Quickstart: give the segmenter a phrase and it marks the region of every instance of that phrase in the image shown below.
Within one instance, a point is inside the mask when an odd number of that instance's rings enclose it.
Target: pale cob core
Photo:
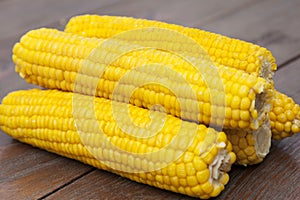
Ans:
[[[236,154],[237,158],[237,163],[245,166],[250,165],[257,164],[263,161],[263,160],[269,152],[271,144],[271,131],[269,127],[270,127],[269,120],[267,120],[258,130],[254,131],[238,131],[231,129],[226,129],[224,130],[229,140],[232,144],[233,148],[233,150]]]
[[[238,40],[217,34],[211,33],[205,31],[157,21],[141,19],[136,19],[128,17],[89,15],[84,15],[71,18],[67,24],[64,32],[74,33],[90,37],[109,38],[125,31],[133,30],[138,28],[155,27],[165,28],[177,31],[186,35],[194,39],[206,50],[216,64],[221,64],[236,68],[255,75],[265,78],[268,82],[273,83],[273,75],[276,68],[275,58],[272,56],[271,52],[264,48],[247,42]],[[300,113],[299,109],[299,105],[294,102],[289,100],[289,97],[276,91],[272,103],[273,110],[270,114],[271,118],[271,125],[272,137],[277,140],[291,136],[296,133],[300,132],[300,128],[299,117]],[[280,111],[283,104],[279,105],[274,102],[287,102],[287,109],[284,114]],[[276,117],[275,113],[279,113],[280,116]]]
[[[2,105],[0,105],[0,125],[3,130],[16,139],[61,155],[66,156],[121,175],[133,180],[176,192],[202,198],[207,198],[218,195],[223,189],[229,178],[226,172],[230,170],[230,166],[235,160],[235,155],[231,151],[231,146],[223,132],[218,132],[205,126],[183,121],[172,116],[140,108],[126,104],[132,113],[132,120],[138,123],[138,128],[144,128],[145,115],[155,112],[157,117],[165,117],[166,121],[163,127],[155,136],[146,139],[133,137],[121,131],[112,115],[111,100],[99,98],[95,98],[95,111],[97,118],[96,124],[86,108],[87,96],[79,95],[76,100],[82,101],[82,112],[77,115],[83,124],[81,133],[77,133],[76,122],[73,116],[72,101],[73,93],[50,90],[45,91],[34,89],[35,90],[13,92],[3,99]],[[157,151],[172,141],[178,130],[178,124],[185,126],[186,135],[196,127],[197,134],[189,147],[179,157],[162,168],[152,168],[152,166],[159,165],[170,155],[166,154],[159,157],[153,157],[149,160],[145,159],[141,160],[135,158],[133,153],[143,154]],[[100,128],[111,143],[128,153],[122,153],[106,148],[107,141],[96,132]],[[181,148],[180,142],[168,150],[169,154]],[[129,172],[128,168],[136,169],[136,173]],[[146,169],[146,171],[141,171],[137,169]],[[155,169],[150,172],[147,169]]]

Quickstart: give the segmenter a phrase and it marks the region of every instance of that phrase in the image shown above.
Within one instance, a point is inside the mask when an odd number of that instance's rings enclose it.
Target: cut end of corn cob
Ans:
[[[263,159],[269,152],[271,145],[271,135],[272,137],[270,126],[270,121],[268,116],[264,123],[258,130],[254,131],[255,148],[257,157]]]
[[[118,126],[112,114],[112,104],[111,100],[100,98],[95,98],[94,107],[96,115],[88,111],[88,96],[76,94],[79,107],[76,118],[74,118],[73,101],[73,93],[51,90],[45,90],[33,89],[33,90],[13,92],[6,96],[0,106],[0,125],[2,130],[18,140],[60,155],[78,160],[98,168],[110,171],[133,180],[168,190],[196,197],[207,198],[216,196],[223,190],[229,179],[228,172],[235,161],[235,155],[232,151],[232,147],[224,132],[218,132],[205,126],[183,121],[170,115],[157,114],[156,118],[167,117],[164,126],[153,138],[136,138],[122,131]],[[195,127],[197,131],[191,145],[176,159],[160,168],[155,165],[159,166],[177,151],[181,149],[182,144]],[[143,126],[145,117],[152,111],[126,104],[133,113],[132,120],[137,122],[137,126]],[[169,149],[166,154],[159,154],[159,156],[149,156],[172,141],[172,137],[176,135],[180,124],[184,126],[182,138]],[[109,143],[123,150],[119,151],[110,148]],[[97,133],[98,128],[103,130],[105,137]],[[116,107],[120,106],[124,103],[114,102]],[[132,125],[128,125],[134,132],[136,127]],[[76,120],[80,121],[81,127],[78,132],[79,125]],[[143,129],[142,134],[151,130]],[[94,115],[98,119],[92,119]]]
[[[263,160],[269,152],[271,145],[271,136],[270,123],[268,117],[260,128],[255,131],[239,130],[232,130],[226,129],[225,131],[233,147],[233,151],[237,154],[237,159],[236,163],[245,166],[250,165],[257,164],[263,161]]]
[[[228,172],[231,170],[231,166],[234,162],[235,158],[235,154],[228,154],[227,150],[223,149],[221,150],[219,150],[217,155],[210,165],[209,164],[210,178],[211,182],[215,182],[217,184],[223,176],[224,174],[224,172]],[[227,147],[225,143],[221,143],[217,145],[221,148]]]
[[[262,66],[259,71],[258,76],[263,78],[267,80],[268,82],[273,84],[274,80],[273,82],[274,73],[277,69],[277,66],[273,63],[269,62],[268,59],[261,59],[263,60],[262,62]]]
[[[273,95],[273,91],[272,86],[268,84],[257,88],[259,88],[258,95],[257,93],[255,100],[251,103],[254,104],[254,113],[256,110],[257,114],[257,118],[254,117],[254,126],[253,130],[257,130],[263,127],[264,125],[266,128],[265,124],[268,124],[268,117],[269,119],[268,113],[271,109],[271,102]]]

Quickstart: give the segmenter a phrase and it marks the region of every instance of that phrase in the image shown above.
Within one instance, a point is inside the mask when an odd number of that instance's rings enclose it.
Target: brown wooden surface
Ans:
[[[92,0],[88,1],[70,0],[0,0],[0,99],[13,90],[33,87],[25,82],[14,73],[14,67],[11,61],[11,49],[13,44],[28,30],[42,26],[62,29],[67,19],[75,14],[90,13],[133,16],[166,21],[189,26],[194,26],[257,43],[271,49],[278,61],[279,69],[275,76],[275,86],[281,91],[293,97],[300,104],[300,89],[299,85],[300,69],[300,23],[299,0],[243,0],[214,0],[210,1],[198,0],[152,0]],[[99,170],[72,160],[58,156],[16,141],[0,131],[0,199],[159,199],[192,199],[185,196],[158,189],[145,185],[136,183],[113,174]],[[225,190],[217,199],[300,199],[300,134],[282,141],[273,141],[270,153],[262,164],[249,167],[234,166],[230,174],[231,179]]]

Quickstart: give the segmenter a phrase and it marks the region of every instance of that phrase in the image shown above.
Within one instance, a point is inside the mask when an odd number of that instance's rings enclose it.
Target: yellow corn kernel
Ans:
[[[196,176],[199,183],[202,184],[206,182],[207,182],[207,181],[211,175],[210,176],[210,171],[208,169],[204,169],[204,170],[197,172]]]

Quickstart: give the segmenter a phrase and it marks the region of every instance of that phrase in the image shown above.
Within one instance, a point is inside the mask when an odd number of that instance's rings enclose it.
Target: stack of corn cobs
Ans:
[[[91,165],[98,168],[110,171],[133,180],[160,188],[204,199],[217,196],[223,190],[229,179],[228,173],[233,163],[248,165],[260,163],[268,153],[272,138],[278,140],[291,136],[300,131],[300,107],[292,99],[276,90],[272,79],[276,66],[274,57],[267,49],[250,43],[197,29],[155,21],[125,17],[86,15],[71,18],[64,32],[45,28],[28,31],[13,48],[13,60],[16,66],[16,72],[28,82],[49,89],[47,90],[36,89],[12,92],[4,98],[0,107],[0,125],[3,131],[20,141]]]

